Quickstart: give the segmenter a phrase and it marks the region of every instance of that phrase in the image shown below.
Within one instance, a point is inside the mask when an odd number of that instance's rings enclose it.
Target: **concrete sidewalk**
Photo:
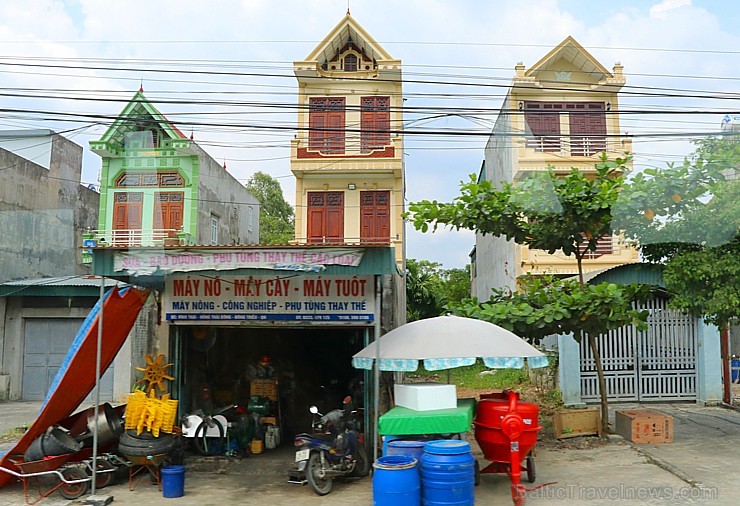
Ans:
[[[8,436],[18,431],[18,429],[30,426],[36,418],[42,405],[42,401],[19,401],[17,402],[6,402],[0,403],[0,453],[1,453],[13,446],[13,440],[8,441]]]

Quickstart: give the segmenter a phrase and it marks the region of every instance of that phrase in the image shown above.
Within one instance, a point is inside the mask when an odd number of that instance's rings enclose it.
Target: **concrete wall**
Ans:
[[[199,147],[194,143],[190,146],[198,153],[199,173],[198,188],[197,236],[195,243],[199,245],[211,245],[211,219],[213,214],[218,218],[219,226],[219,244],[224,245],[246,245],[259,243],[259,201],[246,189],[244,185],[225,170],[222,166]],[[252,216],[250,228],[250,207]]]
[[[475,285],[476,290],[472,295],[478,297],[481,301],[490,299],[492,289],[510,288],[513,292],[516,288],[516,249],[513,241],[508,241],[504,238],[476,233],[476,249],[477,273]],[[494,129],[485,149],[485,166],[482,178],[500,188],[504,182],[511,181],[516,168],[516,160],[513,154],[511,131],[511,116],[506,114],[501,114],[497,119]],[[510,106],[508,97],[502,106],[502,110],[506,110]]]
[[[6,280],[80,274],[88,273],[88,267],[82,264],[80,251],[82,231],[96,226],[99,201],[99,194],[80,185],[82,154],[81,147],[59,135],[51,133],[45,138],[49,153],[49,169],[8,150],[0,149],[0,202],[0,227],[4,232],[0,237],[0,281]]]

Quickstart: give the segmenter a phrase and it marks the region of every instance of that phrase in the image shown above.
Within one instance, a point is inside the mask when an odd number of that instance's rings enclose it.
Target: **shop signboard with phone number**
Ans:
[[[253,321],[280,321],[346,323],[370,323],[374,321],[375,304],[374,283],[372,275],[338,276],[277,275],[253,276],[220,276],[176,275],[167,277],[163,299],[163,308],[167,321],[220,321],[224,322]]]

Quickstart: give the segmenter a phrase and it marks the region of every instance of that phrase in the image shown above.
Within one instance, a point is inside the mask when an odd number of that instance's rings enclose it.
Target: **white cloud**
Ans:
[[[692,0],[664,0],[657,4],[653,5],[650,9],[650,16],[653,18],[661,19],[666,18],[670,10],[671,11],[682,7],[691,5]]]

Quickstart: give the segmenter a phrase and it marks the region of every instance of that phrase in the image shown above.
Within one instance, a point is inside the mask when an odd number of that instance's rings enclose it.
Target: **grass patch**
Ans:
[[[488,370],[481,361],[471,366],[462,367],[441,371],[433,371],[419,370],[413,373],[406,373],[406,377],[414,380],[446,383],[449,371],[449,383],[461,387],[475,389],[493,389],[516,388],[530,382],[528,371],[524,369],[506,369]],[[490,371],[490,374],[480,374],[485,371]]]
[[[0,442],[6,442],[15,440],[20,438],[28,429],[28,427],[18,427],[13,429],[8,430],[0,434]]]

